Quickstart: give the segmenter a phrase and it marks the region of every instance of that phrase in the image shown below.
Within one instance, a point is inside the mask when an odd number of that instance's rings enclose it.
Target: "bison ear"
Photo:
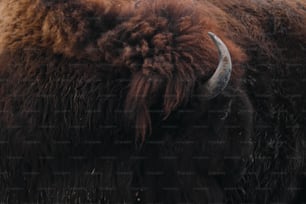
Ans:
[[[213,33],[209,31],[209,35],[215,44],[218,50],[219,54],[219,63],[217,68],[215,72],[212,76],[206,83],[199,87],[199,89],[198,94],[201,99],[208,100],[213,98],[220,94],[227,86],[230,79],[231,74],[232,70],[232,66],[231,57],[227,47],[221,39]]]
[[[162,80],[151,76],[149,77],[142,73],[136,73],[132,78],[129,90],[126,98],[124,111],[125,110],[126,123],[129,127],[127,128],[135,128],[134,133],[135,131],[136,140],[143,143],[146,136],[151,134],[152,130],[151,125],[151,119],[150,108],[156,101],[157,96],[160,95],[159,92],[162,84]]]

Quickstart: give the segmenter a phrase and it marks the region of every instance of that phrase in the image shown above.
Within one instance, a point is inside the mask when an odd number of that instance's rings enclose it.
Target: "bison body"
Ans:
[[[53,203],[57,202],[80,203],[90,202],[105,203],[235,203],[301,203],[306,201],[304,196],[306,112],[306,4],[301,1],[251,1],[192,0],[168,1],[115,1],[79,0],[75,1],[27,0],[1,0],[0,5],[0,137],[0,198],[2,202],[14,203],[23,202]],[[207,32],[213,32],[225,43],[231,55],[232,69],[230,80],[225,88],[213,98],[206,98],[202,88],[214,75],[219,60],[217,47],[209,37]]]

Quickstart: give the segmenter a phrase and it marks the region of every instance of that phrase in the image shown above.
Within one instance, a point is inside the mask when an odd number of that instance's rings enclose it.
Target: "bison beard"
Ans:
[[[163,2],[159,0],[146,1],[70,0],[1,0],[0,5],[0,83],[0,201],[11,203],[29,202],[50,203],[60,202],[77,203],[91,202],[104,203],[270,203],[274,202],[293,203],[304,203],[305,150],[306,57],[306,3],[291,0],[271,2],[260,1],[184,0]],[[207,32],[213,32],[224,42],[230,53],[232,64],[231,79],[225,88],[213,97],[204,97],[212,90],[207,88],[213,76],[218,65],[218,46],[208,37]]]

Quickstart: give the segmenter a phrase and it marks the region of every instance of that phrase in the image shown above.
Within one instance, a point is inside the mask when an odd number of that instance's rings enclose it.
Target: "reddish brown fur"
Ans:
[[[129,69],[133,76],[125,108],[127,112],[131,111],[138,114],[132,117],[139,130],[136,135],[144,137],[151,124],[150,117],[148,111],[154,98],[166,97],[163,103],[165,118],[180,105],[187,103],[189,98],[194,92],[195,82],[199,79],[206,80],[214,71],[218,62],[218,54],[215,46],[207,34],[208,30],[214,32],[221,36],[231,51],[232,59],[235,65],[232,80],[239,79],[243,72],[238,65],[247,59],[239,47],[226,38],[226,34],[218,26],[209,15],[202,16],[200,11],[206,11],[199,5],[195,5],[190,0],[177,2],[173,1],[158,1],[143,3],[141,9],[124,11],[131,8],[131,4],[120,8],[116,6],[111,7],[109,3],[101,1],[86,1],[81,4],[87,7],[73,13],[70,20],[59,11],[71,8],[70,3],[62,4],[58,10],[55,5],[51,11],[46,10],[37,0],[21,17],[15,15],[21,12],[22,6],[7,7],[3,8],[3,12],[10,10],[12,14],[5,15],[7,19],[2,24],[7,30],[6,34],[11,35],[13,28],[15,36],[3,36],[0,44],[4,47],[9,47],[13,52],[21,47],[34,46],[50,50],[55,53],[64,55],[69,58],[86,59],[94,62],[102,60],[115,66]],[[88,29],[88,22],[76,19],[82,16],[85,9],[99,15],[103,14],[103,18],[110,19],[119,15],[122,19],[129,18],[129,20],[117,26],[115,21],[105,29],[114,28],[110,31],[106,30],[94,41],[88,41],[91,35],[97,35]],[[35,30],[29,36],[28,27],[42,28]],[[5,22],[14,22],[24,26],[5,25]],[[117,39],[121,39],[125,43],[118,46]],[[22,0],[19,5],[27,4],[28,0]],[[159,10],[163,7],[167,12]],[[22,41],[16,41],[19,37]],[[215,12],[210,9],[211,14]],[[36,13],[38,8],[40,12]]]
[[[224,162],[226,154],[243,157],[250,154],[250,148],[237,146],[233,140],[242,141],[248,140],[253,131],[244,129],[253,126],[253,107],[261,117],[255,125],[270,125],[277,132],[289,120],[295,120],[302,124],[306,121],[303,116],[298,114],[292,119],[286,114],[282,120],[274,116],[285,105],[276,103],[279,96],[293,94],[302,89],[305,83],[299,77],[303,72],[293,75],[298,81],[289,89],[280,83],[270,87],[270,80],[286,77],[291,70],[286,68],[287,63],[296,62],[304,66],[306,62],[304,55],[306,42],[306,3],[293,0],[279,1],[243,0],[178,0],[127,1],[81,0],[0,0],[0,78],[2,79],[0,89],[0,108],[2,112],[0,119],[2,137],[12,140],[13,145],[0,150],[0,154],[10,152],[26,156],[25,163],[33,163],[33,169],[41,170],[37,157],[52,152],[49,142],[55,140],[71,140],[75,143],[53,150],[59,161],[70,152],[96,158],[113,153],[116,157],[131,151],[122,148],[117,152],[118,146],[114,141],[133,137],[145,144],[145,139],[160,140],[171,143],[169,150],[163,146],[154,149],[150,146],[144,150],[145,156],[152,156],[153,164],[143,165],[147,168],[165,168],[171,175],[165,179],[174,185],[180,182],[183,195],[198,203],[222,200],[223,193],[217,179],[213,176],[204,174],[209,170],[233,170],[232,166],[240,168],[239,163]],[[214,72],[218,63],[218,55],[217,48],[206,33],[214,32],[225,42],[231,54],[233,65],[231,80],[226,90],[211,103],[198,105],[197,95],[198,87],[207,81]],[[272,166],[268,161],[259,161],[258,169],[261,186],[269,185],[277,191],[277,196],[281,197],[283,191],[278,191],[296,178],[281,176],[282,187],[266,178],[263,169]],[[173,135],[160,131],[160,124],[174,121],[175,125],[184,124],[177,141],[175,130]],[[177,175],[180,168],[194,170],[196,183]],[[258,138],[254,137],[256,141],[265,141],[262,149],[257,150],[259,155],[267,153],[265,136],[271,134],[262,130],[258,130]],[[88,135],[94,139],[106,141],[102,146],[89,148],[82,143],[88,139]],[[291,101],[293,109],[287,109],[281,113],[298,112],[306,99]],[[216,138],[225,140],[224,147],[205,149],[207,144]],[[218,113],[210,113],[209,109],[227,111],[227,105],[230,109],[225,116],[234,120],[229,123],[218,117]],[[142,165],[142,161],[136,164],[136,171],[128,158],[123,171],[133,171],[133,176],[138,177],[137,167]],[[190,158],[197,153],[211,156],[208,162],[195,162]],[[177,148],[175,142],[186,138],[198,144],[191,147],[182,145]],[[113,169],[117,161],[101,164],[101,168],[114,174]],[[192,128],[206,123],[210,127],[203,135]],[[171,155],[179,158],[174,164],[165,162],[159,157]],[[190,118],[178,116],[177,112],[186,108],[192,109]],[[22,142],[38,138],[42,146],[27,146]],[[283,171],[296,164],[291,161],[287,161],[279,165]],[[191,191],[190,186],[197,188],[210,187],[204,194]],[[158,184],[150,178],[148,182],[154,194]],[[116,130],[101,130],[101,125],[116,125]],[[262,94],[263,89],[270,99],[257,99],[255,94]],[[288,134],[288,141],[296,142],[300,135]],[[270,115],[268,108],[273,101],[278,109]],[[170,192],[169,202],[180,200],[180,196],[173,196]],[[121,193],[112,195],[114,200],[122,202]],[[225,126],[233,123],[237,130],[227,130]],[[112,177],[107,179],[104,186],[113,185]],[[41,124],[53,125],[57,128],[40,128]],[[289,143],[288,146],[295,146],[298,153],[300,145]],[[260,76],[268,76],[268,82],[261,84],[265,78]],[[233,135],[220,134],[219,129]],[[81,124],[80,129],[72,129],[77,124]],[[279,170],[276,165],[268,171]],[[234,101],[232,106],[227,104],[227,100]],[[240,186],[247,186],[247,180]],[[291,151],[287,156],[295,156]],[[64,163],[71,160],[64,158]],[[58,114],[54,110],[65,113]],[[251,182],[254,188],[257,184]],[[201,123],[196,122],[200,117]],[[0,166],[7,164],[3,161]],[[244,131],[248,133],[240,135]],[[249,194],[255,191],[249,190]]]
[[[240,78],[243,72],[238,65],[247,59],[245,54],[234,44],[227,39],[219,27],[215,24],[211,18],[205,18],[195,9],[201,5],[192,5],[185,7],[192,1],[171,2],[155,1],[153,2],[143,3],[143,6],[129,22],[124,24],[120,27],[120,31],[128,34],[130,38],[125,40],[133,43],[132,47],[128,46],[123,49],[119,59],[114,55],[106,60],[112,63],[119,61],[121,66],[128,66],[134,75],[126,103],[126,111],[131,111],[137,114],[134,119],[140,131],[135,135],[140,135],[143,139],[146,134],[146,129],[150,129],[151,123],[148,111],[153,102],[163,96],[166,98],[163,103],[165,118],[181,104],[186,104],[193,93],[196,79],[207,79],[214,71],[218,62],[218,57],[215,46],[207,35],[207,31],[211,31],[222,35],[230,50],[235,66],[232,79],[234,81]],[[111,39],[118,39],[115,32],[113,35],[100,39],[100,46],[105,50],[108,43],[115,44]],[[163,7],[168,13],[158,10]],[[139,57],[139,61],[135,61],[135,56]],[[201,7],[198,11],[204,11]],[[150,50],[151,46],[155,50]],[[171,19],[167,18],[171,15]],[[187,16],[182,18],[179,16]]]

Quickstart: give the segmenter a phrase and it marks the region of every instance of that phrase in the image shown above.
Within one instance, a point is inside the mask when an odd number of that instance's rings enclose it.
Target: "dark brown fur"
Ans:
[[[150,1],[54,0],[1,0],[0,5],[0,77],[1,81],[0,96],[1,155],[0,168],[1,173],[0,199],[12,202],[28,201],[53,202],[58,201],[119,203],[135,201],[172,203],[187,202],[198,203],[221,202],[252,202],[261,203],[301,201],[303,197],[297,197],[300,184],[297,180],[303,171],[305,130],[305,98],[306,32],[306,3],[291,0],[281,1],[233,1],[211,0]],[[224,41],[230,51],[233,63],[233,70],[230,83],[223,93],[202,105],[199,101],[197,93],[201,84],[205,83],[214,72],[218,63],[218,53],[214,44],[208,36],[207,32],[214,32]],[[286,186],[292,186],[292,192]]]

